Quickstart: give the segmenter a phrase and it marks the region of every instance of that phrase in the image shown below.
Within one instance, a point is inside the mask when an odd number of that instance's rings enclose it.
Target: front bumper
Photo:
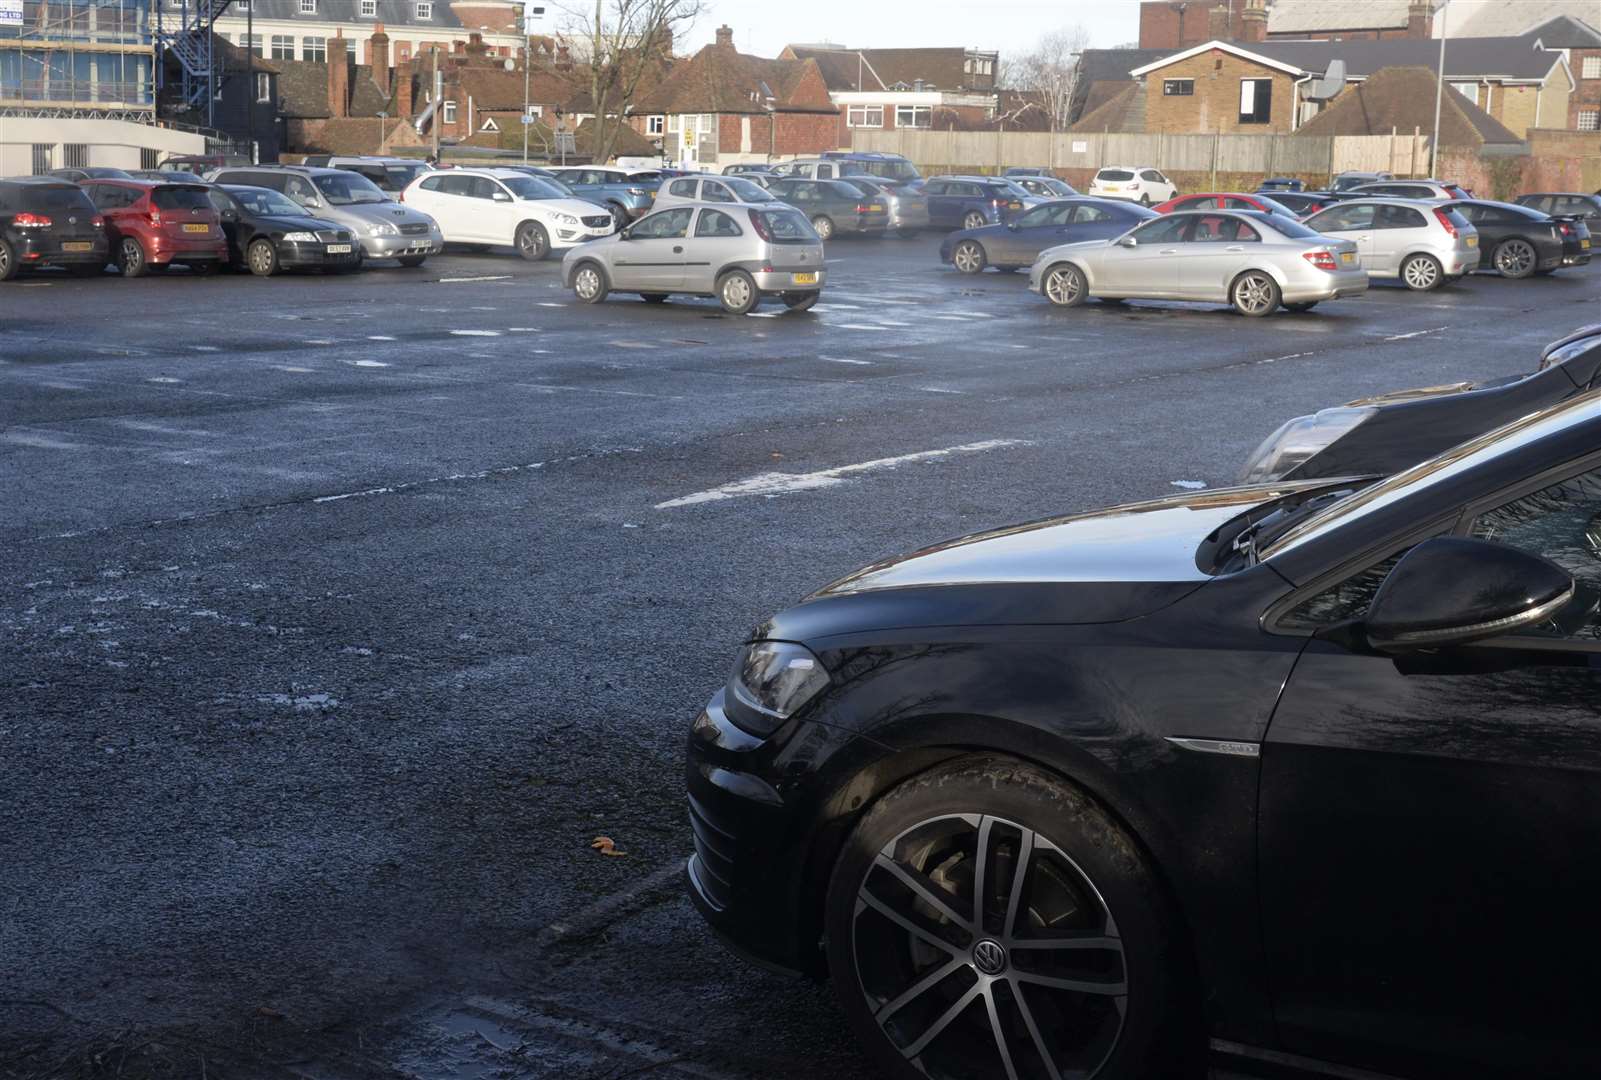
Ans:
[[[353,240],[349,246],[351,250],[345,253],[329,253],[327,249],[331,245],[321,242],[279,242],[278,247],[279,264],[285,268],[348,267],[356,265],[361,261],[361,247]]]
[[[363,235],[358,238],[367,258],[393,258],[405,255],[434,255],[443,251],[444,242],[442,234],[436,227],[425,235],[387,235],[373,236]]]
[[[593,227],[580,224],[576,226],[556,225],[550,239],[553,248],[569,248],[611,235],[615,230],[609,225],[601,227]]]
[[[763,292],[797,292],[820,291],[826,283],[827,271],[823,269],[801,271],[776,270],[771,272],[758,272],[751,274],[758,288]],[[815,282],[802,284],[794,282],[795,273],[810,273],[816,276]]]
[[[19,266],[64,265],[103,265],[109,261],[109,243],[103,234],[94,238],[71,238],[59,239],[51,237],[29,235],[26,230],[15,230],[13,246]],[[62,251],[62,243],[90,243],[89,251]]]

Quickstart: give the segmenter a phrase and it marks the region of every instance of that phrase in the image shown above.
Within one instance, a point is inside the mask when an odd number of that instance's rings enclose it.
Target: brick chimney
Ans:
[[[411,64],[411,60],[399,60],[395,65],[393,75],[392,103],[391,114],[404,119],[411,117],[413,110],[413,94]]]
[[[387,68],[389,64],[389,38],[381,22],[376,22],[368,44],[368,62],[375,70]]]
[[[1218,3],[1207,11],[1207,36],[1209,40],[1230,40],[1232,36],[1230,25],[1230,10],[1228,6],[1222,3]]]
[[[1265,0],[1245,0],[1245,7],[1240,16],[1241,26],[1241,40],[1247,42],[1262,42],[1266,40],[1268,16],[1265,5]]]
[[[571,70],[573,66],[570,47],[564,44],[557,45],[555,64],[554,66],[559,70]]]
[[[348,116],[349,95],[349,61],[347,45],[341,29],[336,29],[335,36],[327,42],[328,58],[328,92],[330,116],[340,118]]]
[[[488,54],[490,48],[484,42],[482,32],[472,31],[469,35],[469,40],[465,51],[470,55],[476,57],[482,57]]]
[[[715,44],[720,47],[725,47],[730,49],[734,49],[734,33],[731,27],[725,24],[717,29],[715,35]]]
[[[1408,7],[1407,37],[1413,39],[1427,39],[1431,37],[1432,29],[1432,0],[1411,0]]]

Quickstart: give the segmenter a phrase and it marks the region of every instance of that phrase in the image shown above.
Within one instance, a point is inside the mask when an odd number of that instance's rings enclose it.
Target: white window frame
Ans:
[[[304,15],[315,15],[317,12],[317,0],[299,0],[298,7],[298,13]]]
[[[681,128],[681,114],[668,114],[666,118],[666,131],[671,134],[676,134],[680,132]]]
[[[306,61],[321,62],[327,62],[327,38],[318,36],[307,36],[302,38],[300,43],[301,59]]]
[[[1580,77],[1584,79],[1601,79],[1601,56],[1592,55],[1582,58]]]
[[[256,72],[256,78],[255,99],[257,103],[269,103],[272,99],[270,74],[265,72]]]
[[[1576,118],[1577,130],[1584,131],[1596,131],[1601,130],[1601,110],[1589,109],[1579,111]]]
[[[285,35],[275,34],[270,36],[268,58],[278,60],[291,60],[295,59],[296,40],[293,35]],[[279,55],[280,50],[284,50],[284,55]]]
[[[1174,78],[1163,80],[1163,96],[1179,97],[1184,96],[1194,96],[1194,86],[1195,80],[1191,78]],[[1177,88],[1183,84],[1187,84],[1187,89],[1181,90]]]
[[[446,100],[443,104],[443,123],[449,124],[456,122],[457,104],[454,100]]]
[[[932,106],[920,105],[897,105],[895,112],[895,128],[928,129],[932,127]],[[920,118],[923,122],[919,123]]]
[[[716,114],[699,114],[697,120],[697,126],[698,134],[703,135],[712,134],[715,128]]]
[[[660,114],[646,117],[646,131],[648,135],[664,135],[666,118]]]
[[[1479,96],[1480,84],[1476,82],[1452,82],[1448,85],[1477,106],[1479,103]]]
[[[852,128],[882,129],[884,119],[884,107],[880,105],[849,105],[847,112],[847,126]]]
[[[417,0],[414,6],[414,18],[418,21],[426,21],[431,19],[433,6],[432,0]]]
[[[360,17],[376,17],[377,11],[377,0],[360,0],[359,13]]]

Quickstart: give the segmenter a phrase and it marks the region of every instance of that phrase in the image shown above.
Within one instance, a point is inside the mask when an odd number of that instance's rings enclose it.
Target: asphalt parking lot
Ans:
[[[7,774],[0,788],[0,1075],[109,1075],[731,1077],[853,1078],[867,1075],[826,990],[750,968],[721,951],[683,897],[678,870],[690,846],[680,775],[686,727],[760,617],[865,562],[983,527],[1232,481],[1254,445],[1286,417],[1374,392],[1531,370],[1543,344],[1601,313],[1601,264],[1516,283],[1478,274],[1430,295],[1380,283],[1364,297],[1254,320],[1208,305],[1136,303],[1055,311],[1016,274],[966,278],[938,265],[933,237],[830,243],[830,286],[814,311],[727,318],[711,301],[573,303],[550,263],[450,252],[413,271],[381,265],[350,277],[76,279],[46,274],[0,286],[0,730]],[[601,834],[627,855],[608,859],[589,846]]]

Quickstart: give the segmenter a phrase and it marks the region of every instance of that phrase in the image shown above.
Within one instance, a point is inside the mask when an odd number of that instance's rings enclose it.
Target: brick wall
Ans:
[[[1536,126],[1536,110],[1538,102],[1537,86],[1516,86],[1494,85],[1490,114],[1520,137],[1530,128]]]
[[[841,139],[840,119],[834,113],[777,113],[772,116],[720,114],[715,147],[701,144],[700,159],[708,163],[718,154],[731,159],[743,154],[761,156],[771,153],[777,157],[808,156],[849,145]],[[745,120],[749,121],[749,150],[744,149]]]
[[[1146,133],[1288,133],[1292,127],[1293,79],[1288,73],[1277,71],[1218,50],[1211,51],[1148,73],[1145,78],[1147,95],[1145,127]],[[1246,78],[1270,78],[1272,82],[1271,118],[1269,123],[1239,123],[1240,82]],[[1164,79],[1194,79],[1193,96],[1163,96]]]
[[[1577,129],[1579,111],[1601,111],[1601,77],[1588,79],[1583,78],[1584,62],[1587,57],[1601,60],[1601,49],[1573,49],[1570,54],[1570,65],[1577,86],[1570,97],[1567,128]]]

